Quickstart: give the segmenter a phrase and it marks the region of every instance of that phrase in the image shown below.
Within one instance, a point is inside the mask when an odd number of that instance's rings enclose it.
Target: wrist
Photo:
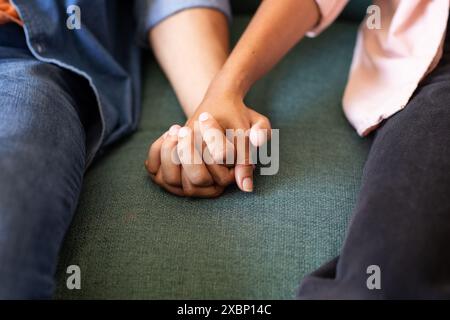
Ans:
[[[206,98],[211,96],[215,97],[219,96],[220,97],[229,99],[233,101],[243,101],[250,87],[247,83],[245,75],[239,73],[232,70],[228,70],[226,64],[221,71],[217,74],[211,83],[207,91]]]
[[[199,105],[200,104],[185,104],[181,103],[182,107],[182,108],[187,119],[188,119],[193,116],[195,112]]]
[[[186,99],[180,101],[185,114],[188,119],[192,117],[196,113],[198,108],[203,105],[203,107],[207,106],[211,106],[217,103],[217,101],[225,102],[229,102],[236,105],[241,105],[248,90],[244,83],[244,78],[223,68],[216,75],[212,80],[202,96],[193,97],[192,92],[190,96],[190,102]],[[213,102],[211,104],[207,102]]]

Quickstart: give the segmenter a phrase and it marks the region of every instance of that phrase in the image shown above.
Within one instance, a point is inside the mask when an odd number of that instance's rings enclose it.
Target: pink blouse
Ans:
[[[378,6],[380,15],[380,29],[373,28],[373,24],[366,23],[370,13],[362,23],[359,30],[348,80],[343,99],[343,108],[347,118],[361,136],[365,136],[377,127],[384,120],[405,107],[422,78],[436,66],[442,55],[443,42],[446,30],[450,4],[450,0],[376,0],[372,3]],[[347,4],[348,0],[315,0],[321,12],[322,19],[317,26],[306,35],[314,37],[331,24]]]

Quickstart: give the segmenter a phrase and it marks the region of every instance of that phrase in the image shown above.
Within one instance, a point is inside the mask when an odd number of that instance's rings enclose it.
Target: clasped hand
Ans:
[[[253,191],[253,172],[255,167],[251,154],[251,149],[259,147],[270,138],[271,126],[268,118],[249,108],[242,101],[237,102],[227,99],[205,99],[188,120],[184,126],[173,125],[150,146],[145,166],[150,176],[154,182],[166,190],[178,196],[199,197],[218,197],[228,185],[235,182],[242,191],[249,192]]]

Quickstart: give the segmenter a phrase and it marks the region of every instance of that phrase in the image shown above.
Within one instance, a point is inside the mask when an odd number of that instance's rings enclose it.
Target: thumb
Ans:
[[[247,192],[252,192],[253,190],[253,166],[252,164],[246,165],[248,164],[237,164],[234,169],[235,173],[235,179],[238,186],[242,191]]]
[[[249,141],[248,130],[244,130],[238,129],[236,133],[234,141],[236,153],[235,172],[235,179],[238,186],[242,191],[247,192],[253,192],[253,171],[254,167],[251,161],[251,146]]]
[[[268,118],[249,108],[250,115],[249,113],[251,125],[249,138],[251,143],[256,147],[259,147],[268,141],[271,137],[271,126],[270,122]]]

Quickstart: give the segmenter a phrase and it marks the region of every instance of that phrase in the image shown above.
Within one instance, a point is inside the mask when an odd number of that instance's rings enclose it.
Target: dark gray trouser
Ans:
[[[422,298],[450,299],[450,36],[447,35],[443,58],[437,68],[425,78],[404,110],[389,119],[377,131],[363,173],[362,185],[354,212],[340,256],[329,262],[302,280],[298,293],[299,299],[379,299]],[[381,289],[368,289],[367,282],[370,275],[369,284],[374,285],[379,274]],[[380,266],[380,273],[366,269],[372,265]]]

